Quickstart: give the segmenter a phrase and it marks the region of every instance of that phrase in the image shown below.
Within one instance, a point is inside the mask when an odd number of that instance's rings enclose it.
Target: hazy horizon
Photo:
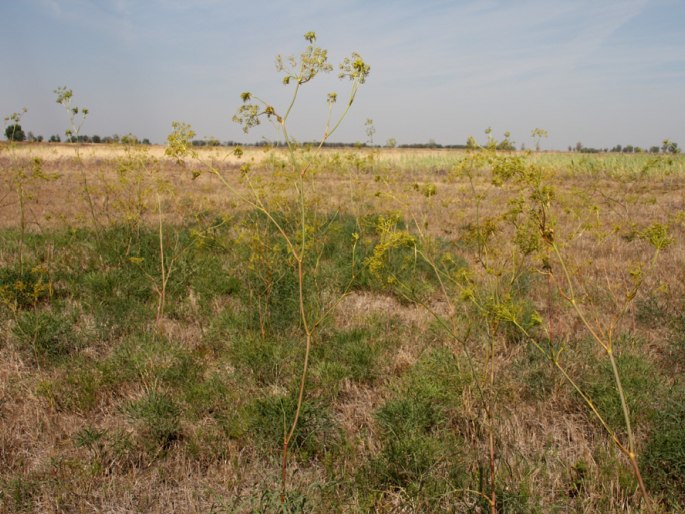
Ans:
[[[27,107],[21,127],[45,137],[64,133],[68,116],[55,101],[54,88],[65,85],[74,90],[74,105],[91,110],[81,133],[104,136],[131,133],[158,143],[163,142],[174,120],[189,122],[201,138],[250,142],[277,138],[277,132],[267,124],[247,135],[230,119],[240,104],[240,92],[250,91],[281,106],[291,90],[281,84],[273,63],[276,54],[298,54],[305,45],[303,33],[315,30],[333,65],[355,50],[371,65],[371,74],[334,141],[366,141],[364,121],[374,119],[376,145],[392,137],[400,144],[436,142],[443,145],[464,144],[469,134],[484,142],[484,130],[491,126],[497,139],[509,130],[516,145],[534,146],[529,132],[537,126],[550,132],[542,148],[563,150],[581,141],[587,147],[610,148],[617,144],[650,147],[667,138],[685,144],[685,93],[685,2],[670,0],[540,1],[464,1],[334,2],[311,0],[291,3],[158,0],[146,1],[27,0],[0,5],[0,27],[7,43],[0,62],[5,79],[0,82],[0,113],[3,117]],[[312,140],[321,134],[325,120],[325,94],[335,89],[343,100],[347,86],[332,73],[303,88],[290,131],[299,140]]]

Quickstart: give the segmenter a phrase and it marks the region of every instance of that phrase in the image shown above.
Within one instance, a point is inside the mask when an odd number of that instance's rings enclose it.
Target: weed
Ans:
[[[298,200],[294,216],[286,223],[279,222],[275,215],[280,209],[267,205],[258,187],[250,181],[250,164],[242,166],[241,170],[251,189],[252,197],[237,196],[266,216],[281,237],[281,243],[292,258],[297,284],[297,306],[292,312],[298,312],[304,337],[304,357],[296,404],[291,419],[289,431],[284,432],[282,454],[282,480],[281,503],[285,505],[287,486],[287,463],[288,449],[298,429],[298,423],[302,410],[313,334],[317,327],[326,316],[327,308],[323,309],[323,315],[317,312],[311,313],[308,309],[311,300],[305,289],[306,282],[311,279],[311,274],[317,261],[311,258],[311,228],[310,205],[307,192],[311,186],[311,180],[316,174],[310,161],[299,161],[294,140],[288,131],[287,123],[297,99],[300,88],[320,74],[330,72],[332,67],[327,60],[327,50],[317,46],[315,32],[307,32],[304,37],[309,44],[298,59],[293,56],[285,58],[279,55],[276,59],[277,70],[283,73],[283,85],[295,85],[291,100],[283,112],[276,109],[272,104],[249,92],[241,93],[243,104],[232,120],[242,125],[245,132],[260,124],[262,119],[275,121],[289,150],[290,166],[287,188],[295,193]],[[337,93],[333,92],[327,95],[328,117],[317,151],[320,151],[327,139],[338,129],[353,103],[360,85],[364,84],[370,72],[369,66],[356,51],[339,65],[339,78],[351,80],[351,85],[347,103],[337,120],[333,119],[333,107],[337,100]],[[229,190],[236,193],[235,187],[214,169],[215,174]],[[170,151],[178,155],[178,138],[170,138]],[[290,226],[294,228],[292,232],[288,230]]]
[[[258,383],[262,385],[277,384],[291,381],[293,370],[292,362],[299,352],[297,346],[293,340],[274,336],[263,338],[254,333],[244,333],[234,338],[230,345],[230,353],[233,362],[247,373],[252,374]]]
[[[654,429],[647,442],[641,456],[641,464],[645,472],[646,483],[650,490],[661,495],[665,504],[675,512],[685,508],[685,429],[685,391],[682,386],[677,386],[670,391],[665,404],[656,413],[654,419]]]
[[[83,303],[93,316],[100,338],[105,339],[120,337],[140,329],[145,322],[152,317],[153,309],[150,301],[152,297],[150,289],[146,281],[140,281],[141,274],[134,269],[120,268],[113,268],[106,271],[90,271],[83,276],[84,294]]]
[[[102,361],[98,366],[102,376],[103,383],[115,388],[121,384],[142,382],[146,384],[160,383],[172,387],[178,387],[198,378],[201,370],[199,363],[193,356],[191,352],[181,345],[157,335],[148,333],[129,337],[119,343],[108,358]]]
[[[37,388],[37,393],[47,399],[50,405],[59,411],[68,412],[87,413],[97,406],[98,398],[102,391],[101,375],[98,371],[96,364],[87,359],[72,357],[55,372],[56,376],[40,383]]]
[[[315,401],[305,401],[301,406],[300,420],[296,429],[291,438],[291,448],[297,452],[299,458],[306,462],[314,457],[321,457],[333,447],[339,446],[341,435],[327,409]],[[274,395],[255,400],[251,405],[252,415],[251,431],[258,436],[269,451],[282,445],[284,436],[287,435],[287,420],[291,419],[298,406],[297,399],[291,396]]]
[[[281,497],[280,493],[274,491],[266,490],[259,496],[258,510],[264,512],[281,512],[285,514],[290,513],[297,513],[308,512],[310,509],[310,503],[306,495],[298,491],[291,491],[286,495],[285,499]]]
[[[381,351],[381,347],[377,340],[379,335],[376,331],[363,328],[357,328],[349,331],[336,332],[330,339],[324,340],[317,344],[314,353],[313,377],[324,395],[335,397],[342,381],[346,379],[362,383],[370,384],[378,375],[378,360]]]
[[[51,309],[47,310],[26,311],[21,313],[18,317],[13,331],[22,347],[32,352],[35,358],[39,360],[48,360],[64,356],[77,350],[80,346],[79,338],[74,329],[74,318],[67,313]]]
[[[3,505],[15,512],[32,512],[34,509],[35,496],[39,493],[40,487],[40,483],[36,478],[20,476],[6,480],[0,481],[0,499]]]
[[[628,511],[651,508],[639,495],[640,479],[663,510],[685,509],[682,388],[678,378],[685,347],[681,309],[682,218],[679,208],[683,161],[679,156],[592,156],[502,153],[513,141],[496,141],[488,130],[488,149],[471,148],[467,153],[324,149],[369,71],[356,54],[340,70],[352,88],[338,118],[336,95],[328,95],[329,119],[318,145],[300,145],[287,131],[294,104],[279,108],[246,92],[236,117],[246,129],[268,120],[282,133],[285,148],[193,151],[191,127],[175,122],[166,153],[176,161],[192,156],[194,182],[177,189],[176,165],[156,151],[131,144],[86,152],[74,145],[75,161],[66,162],[56,146],[10,145],[1,157],[0,206],[4,230],[0,234],[0,347],[4,364],[0,371],[0,511],[149,510],[467,512]],[[279,60],[279,70],[301,99],[300,87],[330,69],[325,52],[310,33],[300,58]],[[84,110],[70,107],[71,90],[57,91],[71,119],[70,137],[77,137]],[[80,190],[92,225],[71,209]],[[590,425],[572,400],[579,400],[597,423]],[[280,448],[280,488],[272,466]],[[59,176],[60,167],[73,164],[77,172]],[[536,128],[534,143],[547,136]]]
[[[381,454],[372,461],[370,471],[381,485],[405,488],[412,496],[420,493],[427,483],[432,481],[448,456],[455,458],[462,443],[446,430],[448,421],[457,416],[456,410],[461,389],[468,380],[461,372],[454,356],[446,350],[435,350],[425,355],[401,380],[397,387],[397,396],[389,400],[375,413],[382,443]],[[462,470],[457,476],[464,475]]]
[[[533,344],[529,344],[526,352],[520,364],[522,376],[526,386],[524,394],[529,398],[537,400],[544,400],[549,398],[553,393],[558,384],[558,379],[549,365],[548,358],[539,351]]]
[[[583,460],[578,460],[571,469],[571,482],[568,493],[570,497],[576,497],[582,495],[584,492],[586,484],[586,480],[588,479],[588,464]]]
[[[653,366],[634,350],[625,349],[617,355],[616,360],[628,403],[628,407],[635,417],[633,421],[644,423],[650,419],[658,405],[660,394],[659,388],[660,382]],[[619,396],[611,379],[611,368],[609,363],[600,361],[595,363],[583,379],[586,384],[585,388],[607,423],[616,431],[621,431],[624,426],[623,414]],[[633,343],[639,349],[639,341]]]
[[[139,399],[129,402],[124,408],[125,412],[140,425],[140,434],[145,445],[152,451],[167,451],[171,445],[182,437],[180,422],[180,409],[172,397],[160,391],[152,390]]]
[[[22,271],[12,268],[4,268],[0,269],[0,304],[4,305],[14,312],[18,310],[25,310],[45,303],[50,299],[52,291],[52,284],[45,268],[41,266],[36,266],[29,270]]]

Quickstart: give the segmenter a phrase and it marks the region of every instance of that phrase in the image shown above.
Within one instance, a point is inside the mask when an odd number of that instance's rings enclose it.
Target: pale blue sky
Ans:
[[[274,55],[296,53],[304,47],[303,33],[313,30],[334,64],[353,51],[361,53],[373,70],[335,141],[365,141],[364,120],[375,120],[377,144],[393,136],[400,143],[424,143],[431,139],[443,144],[464,143],[470,133],[483,140],[483,130],[491,125],[497,137],[508,129],[516,143],[532,144],[529,133],[536,126],[550,131],[544,147],[563,149],[580,141],[588,146],[605,147],[617,144],[652,145],[667,137],[685,146],[685,0],[473,0],[451,1],[429,0],[306,0],[237,2],[214,0],[0,0],[0,32],[4,44],[0,57],[0,114],[6,115],[27,106],[23,128],[47,136],[65,131],[66,115],[54,101],[53,89],[65,84],[74,90],[76,104],[92,111],[81,133],[105,135],[132,133],[162,143],[174,119],[191,123],[200,137],[252,141],[277,135],[269,125],[245,136],[231,118],[240,103],[239,94],[247,89],[280,106],[289,94],[274,68]],[[336,89],[342,97],[346,87],[332,74],[306,86],[290,130],[303,141],[321,134],[325,118],[325,93]]]

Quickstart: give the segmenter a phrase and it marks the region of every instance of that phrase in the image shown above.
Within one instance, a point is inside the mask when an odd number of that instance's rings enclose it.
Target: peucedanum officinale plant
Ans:
[[[297,313],[304,340],[302,370],[295,394],[295,406],[290,414],[283,413],[283,430],[281,460],[281,504],[286,507],[288,449],[296,434],[303,404],[312,343],[316,330],[350,289],[352,281],[344,288],[342,293],[322,307],[308,297],[310,290],[305,283],[316,268],[314,233],[317,225],[311,196],[316,193],[315,174],[312,168],[312,151],[308,152],[307,159],[299,158],[300,147],[289,131],[288,124],[300,96],[301,88],[319,76],[333,71],[334,67],[328,60],[328,51],[317,44],[315,32],[308,32],[303,36],[308,44],[299,56],[276,56],[276,69],[282,76],[282,84],[293,88],[289,102],[282,108],[251,92],[242,92],[241,97],[243,103],[232,118],[247,133],[265,120],[274,124],[287,148],[288,162],[281,174],[267,185],[250,176],[250,163],[242,164],[240,179],[247,188],[247,193],[243,192],[211,163],[203,163],[206,170],[217,177],[221,182],[237,199],[258,212],[277,233],[289,256],[289,264],[296,279],[297,301],[292,304]],[[349,83],[349,90],[344,104],[338,113],[335,108],[339,97],[337,92],[329,92],[325,99],[328,111],[323,132],[313,153],[317,154],[341,125],[356,98],[360,86],[366,82],[371,68],[358,53],[354,52],[338,65],[338,79]],[[190,151],[189,144],[192,132],[188,125],[176,123],[168,141],[167,154],[181,161],[186,155],[198,159],[198,154]],[[357,238],[352,238],[352,265],[355,265],[354,254]],[[237,147],[235,154],[238,158],[242,157],[242,150]],[[196,171],[192,173],[196,177],[200,174]],[[282,201],[282,197],[293,201]]]

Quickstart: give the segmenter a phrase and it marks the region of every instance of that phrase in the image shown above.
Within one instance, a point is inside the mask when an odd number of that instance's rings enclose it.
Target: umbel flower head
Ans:
[[[282,81],[285,86],[295,82],[297,88],[313,79],[320,73],[327,73],[333,70],[333,66],[328,62],[328,55],[326,50],[316,45],[316,32],[307,32],[304,36],[305,40],[309,43],[299,57],[293,56],[284,57],[279,54],[276,58],[276,67],[279,72],[285,72]],[[239,123],[246,134],[251,129],[261,124],[261,119],[264,115],[269,119],[275,119],[279,124],[284,124],[290,112],[290,107],[283,113],[279,113],[272,105],[249,92],[244,92],[240,95],[243,104],[232,118],[234,122]],[[348,105],[351,105],[359,85],[364,83],[370,72],[370,67],[356,51],[339,65],[339,79],[349,78],[353,83]],[[330,108],[337,101],[337,93],[333,92],[327,95],[327,102]]]
[[[357,52],[353,52],[351,57],[345,58],[343,62],[339,67],[340,71],[339,76],[340,79],[348,78],[351,80],[357,80],[360,84],[364,84],[366,79],[370,72],[370,67]]]

